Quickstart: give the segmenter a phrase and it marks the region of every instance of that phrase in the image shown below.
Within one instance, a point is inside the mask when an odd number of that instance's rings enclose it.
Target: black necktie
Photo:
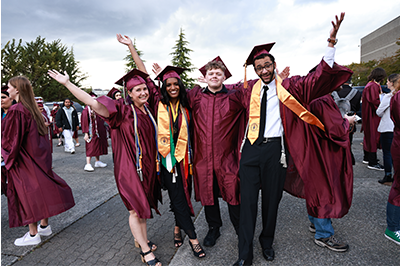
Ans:
[[[266,120],[266,116],[267,94],[267,90],[269,89],[267,85],[264,85],[263,88],[263,94],[261,102],[260,115],[260,120],[259,135],[257,141],[256,139],[256,143],[257,145],[261,144],[264,138],[264,133]]]

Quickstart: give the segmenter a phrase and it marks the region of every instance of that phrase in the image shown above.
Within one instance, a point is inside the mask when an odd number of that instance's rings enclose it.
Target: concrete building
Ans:
[[[360,62],[367,62],[371,60],[379,60],[379,59],[395,55],[396,52],[400,47],[396,42],[400,36],[400,15],[398,17],[389,22],[366,36],[361,39],[361,53]]]

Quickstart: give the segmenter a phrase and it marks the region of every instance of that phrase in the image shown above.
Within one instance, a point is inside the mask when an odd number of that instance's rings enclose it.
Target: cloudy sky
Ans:
[[[360,39],[398,16],[400,8],[400,1],[386,0],[375,1],[371,0],[206,0],[199,1],[187,0],[67,0],[1,0],[1,47],[10,39],[21,39],[25,42],[33,41],[39,35],[49,41],[60,39],[64,45],[73,48],[76,60],[80,62],[80,69],[89,76],[83,85],[104,89],[111,89],[116,81],[126,72],[123,58],[127,55],[127,48],[116,40],[116,32],[135,38],[138,49],[142,51],[147,69],[150,73],[152,63],[157,62],[162,66],[171,64],[171,52],[182,26],[192,52],[190,56],[195,67],[199,68],[219,54],[234,76],[226,82],[232,83],[243,79],[243,65],[253,46],[270,42],[277,42],[271,52],[275,57],[279,68],[290,66],[292,75],[305,74],[320,61],[324,53],[334,16],[346,11],[346,16],[337,36],[339,40],[336,52],[336,61],[340,64],[349,64],[360,60]],[[251,67],[248,72],[250,78],[256,77]],[[198,77],[201,72],[195,71],[191,76]]]

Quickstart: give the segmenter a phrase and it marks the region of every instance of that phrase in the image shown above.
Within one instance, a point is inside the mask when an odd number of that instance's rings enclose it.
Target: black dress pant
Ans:
[[[261,187],[262,203],[262,224],[263,228],[259,238],[260,243],[263,249],[271,248],[273,244],[278,208],[281,199],[286,176],[286,168],[283,167],[280,161],[281,155],[281,143],[280,138],[276,138],[275,141],[264,143],[251,145],[247,139],[242,152],[240,164],[240,180],[241,202],[240,216],[239,239],[239,258],[250,262],[253,258],[253,241],[256,223],[258,204],[259,191]]]
[[[209,226],[214,228],[216,227],[220,227],[222,226],[222,222],[219,203],[218,199],[219,197],[220,191],[217,180],[217,179],[214,173],[213,184],[213,191],[214,205],[208,205],[204,206],[206,220]],[[232,205],[228,203],[228,209],[230,217],[230,219],[235,229],[237,235],[238,233],[239,228],[240,210],[240,205]]]
[[[180,164],[177,164],[176,167],[178,175],[174,184],[172,181],[172,173],[169,173],[166,168],[162,166],[161,172],[163,180],[163,184],[168,191],[168,193],[170,200],[170,204],[171,210],[174,214],[175,218],[175,225],[183,229],[190,239],[196,239],[197,237],[195,231],[194,225],[192,220],[189,206],[186,198],[182,180],[184,179],[181,173]]]

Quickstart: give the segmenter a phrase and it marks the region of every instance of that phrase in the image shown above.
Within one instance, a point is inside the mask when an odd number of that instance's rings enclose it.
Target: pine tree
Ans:
[[[195,79],[189,77],[188,74],[189,72],[193,72],[195,69],[190,61],[189,54],[189,53],[194,51],[190,49],[186,46],[190,43],[189,42],[185,40],[185,33],[184,35],[183,30],[181,27],[180,31],[179,38],[176,42],[176,44],[173,48],[174,51],[169,55],[173,55],[172,61],[171,61],[173,66],[185,68],[190,69],[180,74],[182,82],[186,85],[187,88],[192,88],[195,84]]]
[[[137,66],[133,59],[129,50],[128,48],[128,54],[124,59],[125,61],[129,61],[125,64],[126,66],[126,73],[132,70],[133,69],[137,69]],[[133,40],[133,45],[139,56],[141,59],[141,57],[143,54],[143,52],[137,49],[136,43],[136,39]],[[146,61],[142,59],[143,63],[144,62]]]

